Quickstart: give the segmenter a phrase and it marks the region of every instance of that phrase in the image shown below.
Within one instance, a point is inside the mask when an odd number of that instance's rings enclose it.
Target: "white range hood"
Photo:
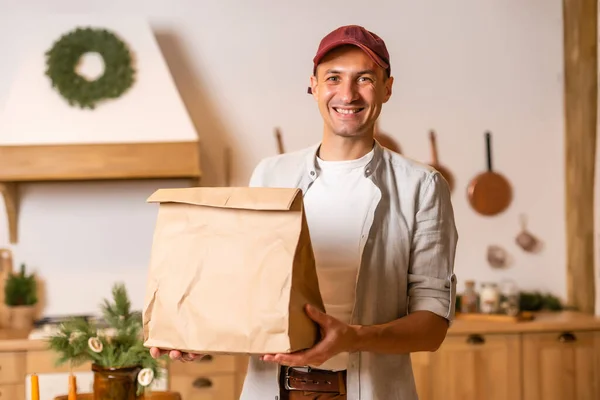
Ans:
[[[0,192],[3,196],[9,223],[10,241],[16,244],[19,206],[18,183],[23,182],[128,179],[188,178],[196,185],[201,175],[198,136],[173,80],[150,26],[144,18],[107,15],[49,15],[40,25],[30,30],[30,36],[22,39],[21,59],[0,117]],[[103,103],[93,110],[70,106],[52,86],[46,74],[45,53],[62,35],[79,27],[103,28],[113,32],[128,45],[134,58],[135,81],[132,87],[120,98]],[[92,52],[80,73],[102,71],[102,64]]]

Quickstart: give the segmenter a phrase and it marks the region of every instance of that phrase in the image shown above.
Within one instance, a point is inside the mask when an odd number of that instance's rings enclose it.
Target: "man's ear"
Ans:
[[[311,75],[310,80],[310,85],[313,98],[317,99],[318,86],[317,83],[317,78],[315,75]]]
[[[392,94],[392,90],[393,82],[394,78],[391,76],[389,77],[388,77],[385,83],[385,89],[384,87],[385,93],[385,97],[384,95],[383,103],[386,103],[390,98]]]

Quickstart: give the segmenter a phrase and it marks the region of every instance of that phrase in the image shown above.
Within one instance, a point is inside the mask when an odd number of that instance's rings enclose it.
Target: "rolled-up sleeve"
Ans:
[[[452,321],[455,315],[456,287],[456,277],[454,273],[454,263],[458,237],[448,184],[438,172],[434,171],[429,174],[422,186],[417,207],[408,276],[409,313],[422,310],[426,310]]]

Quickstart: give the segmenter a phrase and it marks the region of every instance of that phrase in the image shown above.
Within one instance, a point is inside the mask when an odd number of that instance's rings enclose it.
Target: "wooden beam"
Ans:
[[[37,145],[0,146],[0,182],[96,180],[129,179],[190,178],[199,179],[201,174],[198,141],[186,142],[119,143],[109,144]]]
[[[2,195],[6,211],[9,235],[9,242],[14,245],[18,240],[18,222],[19,200],[18,184],[14,183],[4,183],[0,182],[0,194]]]
[[[597,27],[598,9],[597,0],[563,0],[564,67],[565,147],[567,274],[567,302],[582,312],[592,314],[595,306],[594,241],[594,195],[596,152],[597,103],[597,78],[598,74],[597,59]]]
[[[18,237],[19,194],[18,186],[20,182],[81,181],[146,179],[191,179],[194,185],[199,185],[201,174],[199,145],[197,141],[171,142],[55,145],[22,145],[0,146],[0,194],[3,198],[7,217],[10,243],[17,243]]]

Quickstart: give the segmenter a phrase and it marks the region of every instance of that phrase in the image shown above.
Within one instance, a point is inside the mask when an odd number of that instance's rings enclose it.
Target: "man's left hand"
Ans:
[[[355,344],[358,336],[356,330],[353,326],[344,323],[327,314],[323,313],[311,305],[306,305],[305,309],[308,316],[320,326],[321,335],[321,339],[316,345],[309,349],[287,354],[270,354],[262,356],[262,361],[277,363],[281,365],[294,366],[317,366],[323,363],[332,357],[342,352],[350,352]]]

